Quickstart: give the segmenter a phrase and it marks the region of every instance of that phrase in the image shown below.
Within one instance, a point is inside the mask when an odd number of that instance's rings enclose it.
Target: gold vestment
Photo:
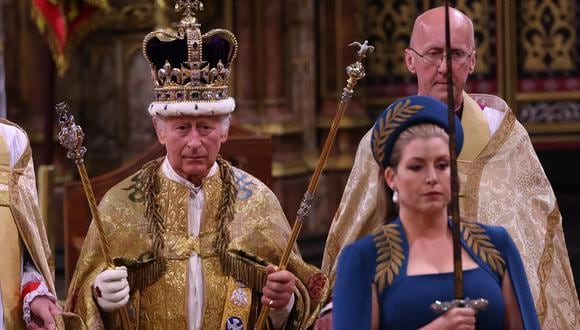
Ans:
[[[0,134],[0,218],[2,229],[0,233],[0,246],[3,253],[3,269],[0,278],[0,286],[2,290],[5,322],[6,329],[18,329],[25,328],[23,317],[23,309],[20,289],[21,281],[22,254],[25,248],[36,268],[44,278],[47,287],[51,292],[55,293],[52,271],[53,267],[52,258],[43,221],[40,216],[31,150],[29,143],[20,158],[16,162],[11,170],[10,165],[10,147]],[[25,133],[20,127],[4,119],[0,119],[0,123],[15,127]]]
[[[460,205],[462,218],[486,224],[505,227],[515,242],[522,257],[540,321],[544,329],[580,328],[580,307],[565,243],[561,217],[555,195],[538,159],[527,133],[502,98],[484,94],[470,95],[464,94],[465,106],[479,103],[505,113],[499,127],[480,152],[467,159],[459,155],[458,168],[460,183]],[[333,284],[340,248],[377,229],[393,211],[378,201],[386,201],[386,186],[378,165],[373,158],[370,148],[370,131],[362,138],[357,151],[355,161],[327,239],[322,268],[329,276]],[[466,142],[473,132],[464,128]]]
[[[274,194],[260,181],[241,170],[231,167],[237,191],[233,220],[226,225],[230,239],[226,250],[237,257],[232,266],[233,274],[226,274],[220,260],[218,248],[220,200],[225,191],[223,178],[217,174],[203,179],[202,184],[205,201],[200,233],[195,237],[189,234],[187,225],[189,189],[183,185],[168,179],[158,168],[154,175],[160,189],[155,194],[156,208],[163,222],[163,258],[165,262],[163,274],[158,278],[150,278],[155,271],[140,271],[139,263],[153,262],[155,239],[149,224],[144,199],[147,187],[143,178],[143,169],[120,183],[107,192],[99,206],[104,228],[111,246],[112,257],[128,267],[131,290],[131,300],[128,306],[133,324],[143,329],[187,329],[187,264],[193,250],[202,258],[204,293],[202,328],[207,329],[224,329],[224,306],[242,306],[246,300],[232,295],[228,296],[235,278],[251,289],[249,322],[243,328],[250,329],[257,316],[260,292],[264,284],[264,271],[260,259],[277,265],[290,233],[290,227]],[[101,251],[95,226],[91,224],[70,286],[66,309],[81,316],[89,328],[109,328],[119,325],[118,318],[100,311],[93,296],[92,289],[95,277],[106,268]],[[316,319],[321,303],[326,299],[328,284],[322,272],[312,266],[305,264],[295,249],[288,268],[297,278],[296,303],[287,323],[286,328],[306,328]],[[160,164],[158,160],[145,166]]]

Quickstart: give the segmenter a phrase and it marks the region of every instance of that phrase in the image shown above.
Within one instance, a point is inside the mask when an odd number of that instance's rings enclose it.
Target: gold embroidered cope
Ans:
[[[139,286],[137,280],[131,290],[130,314],[139,316],[133,323],[144,329],[187,328],[188,261],[191,253],[195,252],[201,257],[204,283],[204,295],[202,329],[223,329],[231,314],[252,325],[257,315],[260,294],[263,283],[242,283],[224,273],[217,248],[219,206],[224,189],[221,175],[215,175],[202,180],[205,203],[199,237],[190,235],[187,229],[189,188],[170,180],[157,170],[155,181],[158,191],[154,199],[163,223],[163,257],[165,261],[165,271],[160,278],[151,284]],[[230,238],[227,252],[238,262],[248,264],[246,257],[277,263],[290,233],[290,228],[279,204],[272,192],[263,184],[243,171],[233,168],[238,184],[242,181],[244,194],[238,194],[234,207],[234,219],[226,225]],[[114,258],[130,265],[138,265],[156,262],[153,251],[153,241],[143,199],[129,197],[148,195],[140,193],[142,171],[114,186],[98,205]],[[120,323],[117,318],[100,312],[92,296],[91,289],[95,276],[103,270],[104,266],[95,229],[91,225],[69,291],[67,310],[80,314],[89,327],[101,328]],[[306,328],[316,319],[318,312],[328,293],[327,282],[319,296],[307,287],[311,279],[322,274],[319,270],[304,263],[296,252],[291,255],[289,270],[297,276],[296,304],[288,328]],[[263,272],[263,266],[256,262],[242,269],[253,269],[254,273]],[[139,268],[129,268],[130,278],[132,273],[139,273]],[[240,310],[247,310],[245,316],[240,314]],[[248,305],[243,304],[247,297]]]

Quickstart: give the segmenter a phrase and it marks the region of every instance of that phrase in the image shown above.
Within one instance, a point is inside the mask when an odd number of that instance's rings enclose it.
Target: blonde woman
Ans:
[[[461,230],[462,256],[465,296],[473,299],[482,298],[489,300],[487,309],[477,313],[472,308],[452,308],[440,316],[429,308],[435,300],[448,301],[453,300],[453,266],[451,229],[447,209],[450,199],[450,167],[447,107],[440,101],[430,97],[414,96],[398,100],[386,109],[374,125],[371,147],[375,159],[381,167],[384,181],[392,193],[392,201],[399,206],[398,217],[378,228],[371,234],[346,247],[340,255],[334,295],[333,322],[335,329],[476,329],[540,329],[521,258],[511,238],[504,228],[464,222]],[[457,135],[456,152],[460,152],[463,142],[463,133],[460,122],[456,119]]]

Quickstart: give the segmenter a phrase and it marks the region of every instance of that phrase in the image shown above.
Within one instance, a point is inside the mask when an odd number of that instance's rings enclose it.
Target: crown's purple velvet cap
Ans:
[[[154,37],[146,43],[146,51],[147,55],[157,70],[161,69],[168,60],[172,68],[180,68],[182,63],[187,62],[187,41],[184,39],[177,39],[170,41],[161,41],[158,37]],[[219,36],[214,36],[209,40],[204,42],[202,50],[202,59],[209,63],[210,68],[214,68],[220,60],[226,68],[227,67],[232,47],[229,41]]]

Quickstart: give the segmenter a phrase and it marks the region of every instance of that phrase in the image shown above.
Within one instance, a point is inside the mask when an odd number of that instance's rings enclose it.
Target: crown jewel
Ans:
[[[191,16],[191,10],[198,11],[203,11],[204,7],[202,2],[198,0],[178,0],[175,5],[176,12],[182,10],[182,8],[185,8],[184,16]]]
[[[223,29],[214,29],[202,35],[197,19],[196,14],[204,9],[203,3],[198,0],[177,0],[175,6],[176,11],[184,10],[182,20],[176,25],[177,32],[168,32],[164,30],[155,31],[146,35],[143,42],[143,53],[150,66],[154,85],[154,100],[149,109],[149,113],[163,115],[192,114],[196,115],[228,113],[233,111],[234,103],[228,94],[228,85],[233,61],[237,54],[237,40],[231,32]]]

